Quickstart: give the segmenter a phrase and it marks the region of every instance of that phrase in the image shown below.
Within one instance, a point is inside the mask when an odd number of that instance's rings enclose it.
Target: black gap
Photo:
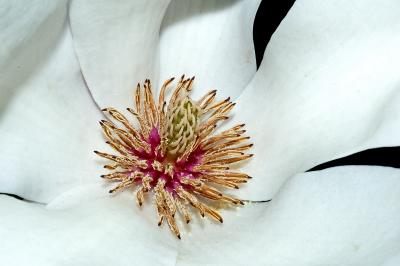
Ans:
[[[0,195],[4,195],[12,197],[19,200],[25,200],[21,197],[13,194],[5,193],[0,193]]]
[[[255,49],[257,68],[259,67],[262,60],[265,49],[272,35],[275,31],[289,10],[292,6],[296,0],[278,0],[274,1],[268,0],[263,0],[260,5],[257,11],[253,27],[253,37]]]
[[[314,167],[307,171],[315,171],[337,166],[350,165],[365,165],[384,166],[400,168],[400,147],[387,147],[383,148],[377,148],[365,150],[348,156],[327,162]]]

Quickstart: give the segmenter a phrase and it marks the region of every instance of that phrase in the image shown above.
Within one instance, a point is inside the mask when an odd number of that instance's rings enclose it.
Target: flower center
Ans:
[[[141,182],[141,175],[146,176],[149,182],[148,186],[149,190],[154,189],[161,179],[164,189],[174,196],[177,196],[177,188],[182,187],[186,188],[188,190],[193,190],[192,187],[186,185],[193,183],[199,176],[200,172],[194,170],[196,166],[200,164],[203,153],[200,149],[198,149],[190,154],[185,160],[179,160],[175,157],[171,157],[169,153],[163,154],[157,151],[159,146],[160,148],[161,142],[160,133],[158,128],[154,127],[151,131],[150,137],[146,140],[147,144],[151,147],[149,153],[144,150],[132,150],[132,153],[139,158],[143,158],[145,162],[142,167],[134,167],[130,169],[133,176],[138,173],[140,174],[136,181],[139,183]]]
[[[224,188],[239,188],[240,183],[246,183],[250,177],[246,174],[230,170],[231,165],[249,158],[253,155],[244,153],[253,145],[245,142],[250,138],[245,136],[244,124],[240,124],[222,132],[214,133],[218,123],[227,119],[227,115],[234,105],[229,98],[215,103],[216,90],[208,93],[197,102],[192,101],[189,96],[194,78],[186,79],[182,76],[171,96],[167,105],[165,98],[168,86],[173,79],[167,80],[161,88],[157,104],[154,98],[149,80],[145,81],[143,88],[138,84],[135,95],[135,109],[127,109],[137,120],[140,128],[135,128],[125,116],[114,108],[106,108],[102,110],[108,113],[115,123],[103,119],[100,123],[108,144],[120,155],[114,155],[96,151],[94,153],[114,162],[104,167],[114,171],[101,177],[119,183],[109,193],[113,193],[126,188],[136,188],[136,198],[139,206],[143,205],[145,193],[153,192],[160,226],[165,221],[176,236],[180,238],[179,228],[175,220],[175,214],[179,213],[183,220],[189,223],[191,216],[189,210],[190,206],[197,210],[203,217],[207,215],[222,223],[222,218],[219,213],[206,203],[205,199],[234,204],[244,204],[240,200],[223,193]]]

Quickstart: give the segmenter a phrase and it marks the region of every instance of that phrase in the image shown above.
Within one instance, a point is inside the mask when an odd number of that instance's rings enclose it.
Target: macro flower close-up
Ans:
[[[399,150],[400,142],[400,3],[396,0],[326,0],[292,0],[285,11],[274,9],[267,0],[0,0],[0,145],[0,263],[6,265],[362,265],[396,266],[400,264],[400,159],[387,151]],[[373,161],[365,163],[349,159],[369,153]],[[257,37],[266,43],[264,49],[257,48]]]

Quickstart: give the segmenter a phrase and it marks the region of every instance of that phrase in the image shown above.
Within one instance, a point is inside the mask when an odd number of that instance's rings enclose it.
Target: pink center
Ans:
[[[140,158],[139,159],[147,161],[147,168],[136,168],[132,169],[132,172],[139,171],[146,175],[150,176],[153,179],[150,183],[152,189],[156,186],[159,179],[165,180],[165,189],[176,197],[176,193],[175,189],[178,187],[182,187],[186,190],[190,191],[193,187],[182,182],[182,178],[191,179],[197,179],[201,173],[193,170],[195,166],[200,164],[204,152],[199,148],[195,150],[183,161],[179,161],[170,158],[166,155],[162,155],[157,149],[160,144],[161,140],[157,127],[153,127],[147,140],[143,138],[151,147],[150,153],[142,149],[138,150],[134,149],[131,150],[132,154]],[[165,169],[168,163],[173,166],[172,174],[167,173]],[[155,169],[154,162],[162,164],[164,170]],[[143,180],[138,178],[136,182],[141,183]]]

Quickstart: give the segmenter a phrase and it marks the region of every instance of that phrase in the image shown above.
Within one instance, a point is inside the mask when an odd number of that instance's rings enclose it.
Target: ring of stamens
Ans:
[[[198,211],[202,217],[206,215],[221,223],[223,219],[217,211],[206,203],[206,199],[238,205],[243,205],[243,201],[223,193],[221,188],[237,189],[250,178],[247,174],[232,170],[230,166],[253,156],[245,152],[254,145],[248,142],[249,137],[245,136],[244,123],[215,134],[218,123],[229,119],[228,114],[235,105],[229,98],[216,102],[216,91],[212,90],[197,101],[193,101],[189,96],[195,78],[186,79],[182,76],[171,95],[167,104],[166,96],[168,87],[174,79],[166,80],[161,88],[157,103],[154,98],[150,81],[146,80],[142,88],[138,83],[135,94],[135,109],[127,108],[137,121],[139,126],[135,127],[122,113],[113,108],[106,108],[102,110],[110,116],[110,121],[104,120],[100,121],[107,143],[119,154],[116,155],[95,151],[96,154],[113,162],[103,167],[114,172],[101,176],[105,179],[119,183],[109,193],[114,193],[129,187],[136,188],[136,200],[139,206],[143,205],[146,193],[152,192],[159,219],[160,226],[165,220],[170,229],[177,237],[181,238],[179,229],[175,219],[178,212],[186,223],[191,222],[190,206]]]

